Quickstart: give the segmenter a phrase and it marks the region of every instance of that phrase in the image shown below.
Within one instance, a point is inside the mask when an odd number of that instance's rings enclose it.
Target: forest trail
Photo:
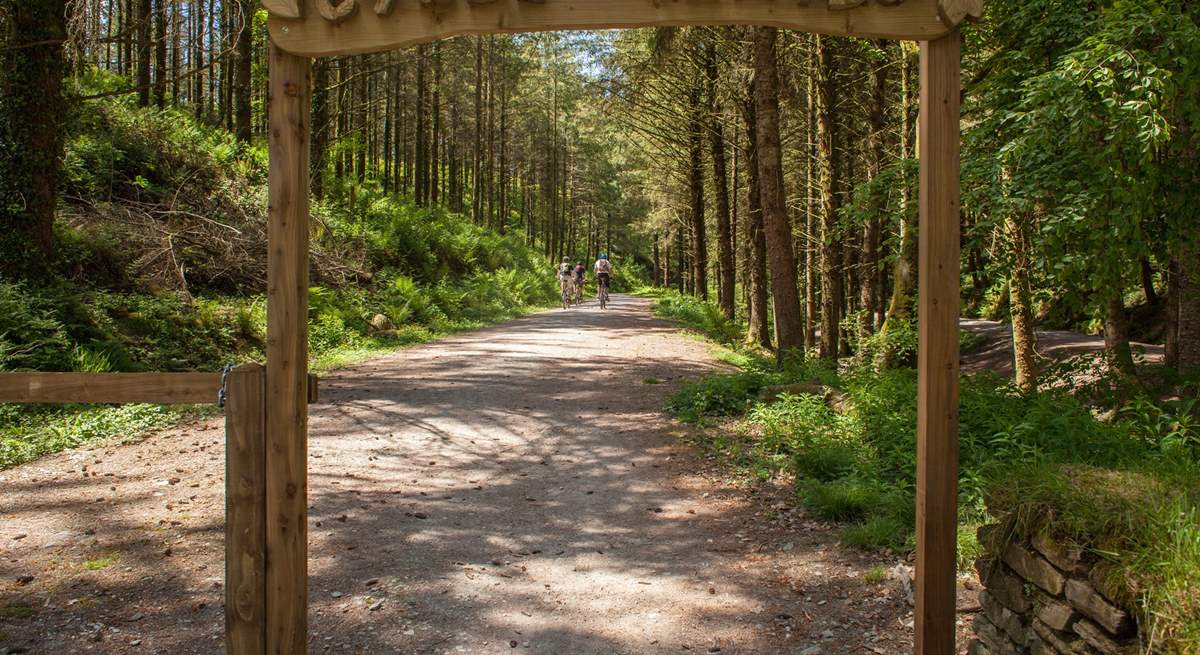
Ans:
[[[864,582],[865,571],[890,560],[840,549],[836,530],[808,519],[786,499],[786,486],[739,490],[679,438],[682,430],[661,412],[664,400],[682,381],[720,368],[705,344],[652,317],[646,300],[619,296],[608,313],[594,307],[550,311],[386,356],[324,378],[321,404],[312,410],[310,448],[310,653],[527,653],[573,655],[672,653],[902,653],[911,647],[911,614],[895,582]],[[224,436],[216,419],[130,444],[91,447],[53,456],[0,473],[0,607],[30,607],[31,616],[0,615],[0,653],[220,653]]]
[[[978,334],[985,339],[978,351],[964,354],[962,364],[963,371],[969,373],[991,370],[1004,377],[1012,377],[1014,364],[1011,324],[981,319],[960,319],[960,329]],[[1103,336],[1060,330],[1038,330],[1036,334],[1038,354],[1047,362],[1058,362],[1082,355],[1100,356],[1105,349]],[[1163,363],[1164,349],[1162,345],[1132,342],[1135,355],[1149,363]]]

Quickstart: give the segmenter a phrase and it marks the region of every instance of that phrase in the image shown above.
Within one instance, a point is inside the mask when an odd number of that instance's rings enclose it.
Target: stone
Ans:
[[[1083,551],[1081,547],[1064,545],[1054,540],[1048,535],[1044,533],[1039,533],[1032,538],[1031,543],[1034,549],[1060,570],[1066,573],[1076,575],[1082,575],[1086,573],[1087,567],[1082,561],[1083,557]]]
[[[1015,543],[1009,543],[1005,550],[1003,559],[1017,574],[1053,595],[1062,594],[1065,580],[1064,575],[1046,560]]]
[[[1058,598],[1054,598],[1044,594],[1038,594],[1035,598],[1035,616],[1052,629],[1059,631],[1070,631],[1072,625],[1079,618],[1079,614],[1067,603]]]
[[[997,524],[985,524],[977,528],[976,534],[978,543],[989,553],[997,553],[1001,551],[999,539],[1001,525]]]
[[[369,328],[372,333],[376,333],[388,331],[394,331],[396,328],[395,324],[386,316],[382,314],[375,314],[369,322]]]
[[[1024,582],[1003,563],[994,563],[994,560],[981,560],[975,564],[981,580],[993,598],[1009,609],[1019,614],[1028,613],[1031,607],[1031,602],[1025,591]]]
[[[1035,635],[1030,638],[1029,644],[1029,648],[1031,655],[1059,655],[1061,654],[1039,637]]]
[[[1023,644],[1017,644],[1010,640],[1006,634],[989,620],[986,615],[980,614],[975,617],[973,628],[976,635],[994,655],[1023,655]]]
[[[1109,583],[1105,578],[1104,573],[1108,567],[1102,564],[1097,564],[1087,573],[1086,577],[1096,591],[1104,598],[1111,603],[1116,604],[1116,597],[1115,590],[1109,588]]]
[[[1136,645],[1119,642],[1104,632],[1104,630],[1096,624],[1085,619],[1077,622],[1074,626],[1074,631],[1089,645],[1105,655],[1134,655],[1136,651]]]
[[[1053,652],[1062,655],[1082,655],[1087,653],[1087,648],[1083,641],[1073,632],[1057,632],[1039,620],[1033,619],[1031,626],[1034,637],[1042,641],[1051,648]]]
[[[1023,618],[1019,615],[996,601],[991,594],[984,592],[979,595],[981,607],[984,613],[992,624],[1004,631],[1013,641],[1020,644],[1026,640],[1026,631]]]
[[[977,639],[973,639],[968,648],[968,655],[993,655],[992,651],[981,641]]]
[[[1065,589],[1067,599],[1073,607],[1086,616],[1092,619],[1112,635],[1119,637],[1128,633],[1133,627],[1133,622],[1128,613],[1112,605],[1099,594],[1091,584],[1077,580],[1072,579],[1067,582]]]

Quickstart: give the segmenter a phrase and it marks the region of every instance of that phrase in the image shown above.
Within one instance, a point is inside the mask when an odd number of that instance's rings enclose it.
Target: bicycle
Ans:
[[[599,289],[598,292],[598,297],[601,309],[604,310],[608,309],[609,299],[608,280],[607,276],[601,276],[598,282]]]
[[[584,299],[584,289],[585,283],[581,280],[576,280],[573,284],[573,299],[576,306],[582,306]]]
[[[564,310],[570,307],[574,295],[573,286],[569,278],[565,277],[560,277],[560,286],[562,306]]]

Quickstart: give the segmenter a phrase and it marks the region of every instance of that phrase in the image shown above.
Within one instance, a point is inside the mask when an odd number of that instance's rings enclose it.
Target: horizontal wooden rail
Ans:
[[[35,403],[58,404],[83,403],[114,404],[217,404],[223,374],[202,372],[166,373],[39,373],[0,373],[0,403]],[[310,403],[316,403],[318,398],[318,379],[309,375],[308,395]]]

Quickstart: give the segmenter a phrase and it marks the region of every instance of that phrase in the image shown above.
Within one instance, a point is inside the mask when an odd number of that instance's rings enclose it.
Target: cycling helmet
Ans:
[[[599,255],[599,259],[603,260],[607,260],[608,259],[608,255],[606,253],[602,253]]]
[[[562,263],[569,263],[570,261],[569,257],[563,257],[562,259]]]

